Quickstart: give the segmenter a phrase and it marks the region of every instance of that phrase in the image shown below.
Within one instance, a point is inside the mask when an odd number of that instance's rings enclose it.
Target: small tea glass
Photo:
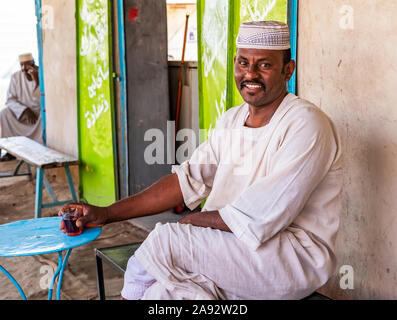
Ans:
[[[67,211],[63,213],[62,217],[66,231],[67,235],[70,236],[76,236],[81,234],[82,232],[82,227],[77,227],[76,222],[78,218],[75,212],[73,212]]]

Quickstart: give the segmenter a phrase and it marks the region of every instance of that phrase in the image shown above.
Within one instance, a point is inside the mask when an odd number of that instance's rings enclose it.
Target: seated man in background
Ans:
[[[196,149],[190,160],[172,168],[173,174],[164,177],[144,191],[106,207],[98,207],[86,204],[69,204],[60,211],[75,210],[79,216],[78,225],[94,224],[99,225],[163,212],[184,202],[190,209],[194,209],[208,196],[202,212],[189,214],[177,223],[158,224],[130,259],[124,277],[124,287],[121,294],[124,299],[301,299],[311,294],[327,282],[336,269],[335,242],[341,210],[342,173],[340,141],[334,125],[321,109],[307,101],[287,92],[287,84],[294,72],[295,64],[291,57],[288,25],[278,21],[242,23],[237,41],[237,54],[234,60],[236,85],[245,103],[224,112],[206,141]]]
[[[32,55],[29,53],[18,56],[21,67],[21,70],[16,72],[12,75],[9,88],[7,92],[6,103],[6,107],[0,111],[0,137],[26,136],[42,144],[41,112],[40,93],[38,71],[38,66],[36,66]],[[7,153],[0,160],[3,161],[14,160],[13,156]]]

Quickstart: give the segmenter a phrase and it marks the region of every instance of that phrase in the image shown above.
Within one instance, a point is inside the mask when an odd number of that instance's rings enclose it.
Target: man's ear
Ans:
[[[294,60],[289,61],[284,67],[284,71],[286,79],[285,79],[287,83],[290,80],[295,70],[296,64]]]

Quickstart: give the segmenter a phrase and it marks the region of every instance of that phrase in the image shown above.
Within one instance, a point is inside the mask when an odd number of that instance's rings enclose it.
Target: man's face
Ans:
[[[22,71],[29,80],[33,78],[32,77],[31,75],[29,70],[33,70],[34,62],[33,60],[29,61],[23,62],[20,63],[21,69]]]
[[[268,105],[274,101],[286,92],[286,83],[292,75],[295,66],[293,61],[285,66],[283,61],[284,55],[283,51],[277,50],[249,49],[239,48],[235,60],[235,82],[240,93],[245,102],[252,106],[259,107]]]

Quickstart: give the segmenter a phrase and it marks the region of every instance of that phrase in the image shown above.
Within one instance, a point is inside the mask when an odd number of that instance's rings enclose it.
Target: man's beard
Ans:
[[[266,96],[266,85],[260,81],[256,80],[251,81],[245,80],[240,82],[240,94],[244,101],[249,104],[255,107],[259,107],[263,105],[264,103],[264,99]],[[247,84],[255,85],[259,85],[261,86],[261,90],[262,92],[261,97],[256,97],[255,102],[250,99],[254,98],[257,93],[244,92],[244,95],[243,92],[242,92],[245,86],[248,90]]]

